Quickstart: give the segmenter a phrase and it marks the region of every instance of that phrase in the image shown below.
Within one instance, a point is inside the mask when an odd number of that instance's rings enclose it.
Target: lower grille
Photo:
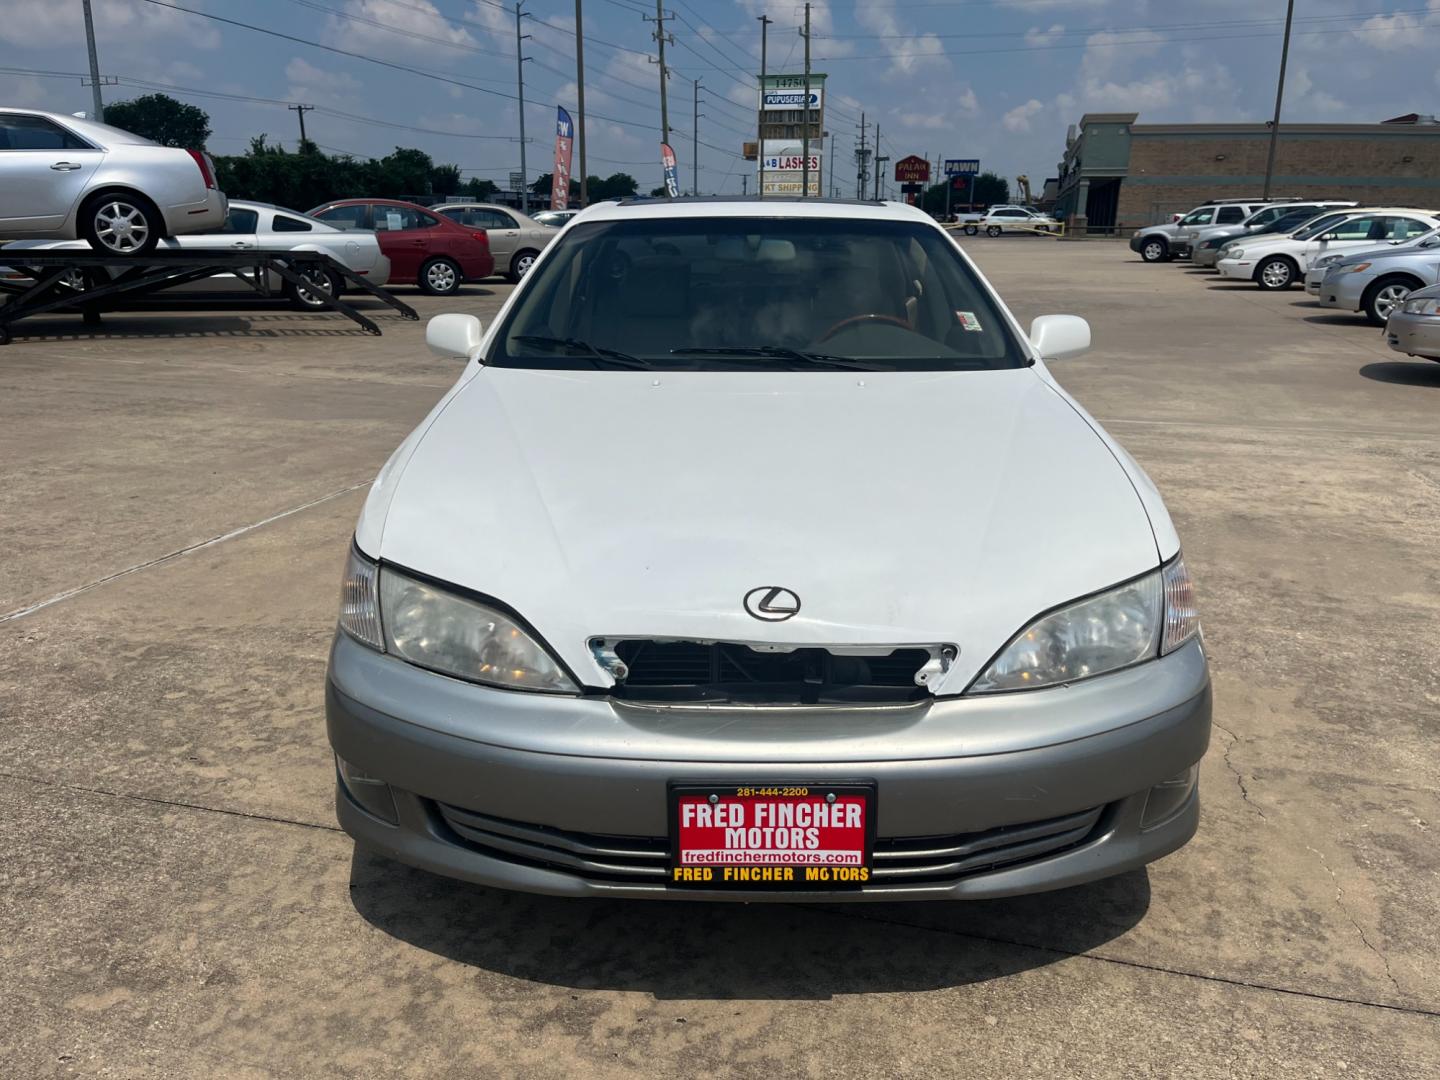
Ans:
[[[668,877],[669,844],[665,837],[616,836],[565,831],[547,826],[514,822],[436,802],[435,807],[453,842],[504,861],[561,871],[592,881],[663,885]],[[1055,818],[957,835],[905,838],[876,838],[872,879],[878,885],[893,888],[933,885],[1059,853],[1087,842],[1098,831],[1104,807],[1098,807]]]

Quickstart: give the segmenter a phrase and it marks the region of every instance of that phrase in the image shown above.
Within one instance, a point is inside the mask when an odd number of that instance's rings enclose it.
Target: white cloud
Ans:
[[[1428,44],[1422,34],[1422,23],[1411,15],[1403,12],[1398,12],[1392,15],[1376,15],[1364,21],[1355,32],[1356,37],[1372,47],[1390,51],[1413,48]]]
[[[1032,47],[1042,47],[1054,44],[1062,35],[1065,27],[1059,23],[1053,23],[1048,30],[1043,30],[1037,27],[1032,27],[1025,33],[1024,38],[1026,44]]]
[[[451,23],[427,0],[346,0],[342,10],[350,19],[337,15],[328,17],[323,37],[325,42],[340,48],[385,57],[401,56],[434,58],[439,48],[443,63],[451,63],[459,50],[477,47],[476,39],[463,27]],[[458,48],[444,48],[447,44]]]
[[[893,0],[865,0],[855,10],[855,19],[861,26],[874,34],[879,44],[891,58],[889,73],[893,75],[910,75],[927,66],[948,66],[941,39],[933,33],[914,33],[903,27],[897,13]]]
[[[356,112],[354,105],[361,89],[361,83],[348,73],[321,70],[300,57],[294,57],[286,64],[285,73],[288,84],[286,94],[289,99],[306,103],[325,104]]]
[[[220,33],[213,23],[190,14],[134,0],[96,0],[92,10],[97,37],[105,48],[114,44],[153,46],[157,39],[176,39],[193,48],[212,49],[220,45]],[[83,14],[80,3],[33,0],[0,0],[0,41],[27,48],[84,42]]]
[[[1019,133],[1029,133],[1031,129],[1030,119],[1044,110],[1044,105],[1038,100],[1032,98],[1023,104],[1006,112],[1002,118],[1003,126],[1009,131]]]

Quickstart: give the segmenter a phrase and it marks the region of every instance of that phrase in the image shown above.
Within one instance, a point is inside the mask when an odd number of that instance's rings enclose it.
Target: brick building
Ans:
[[[1263,190],[1270,124],[1137,124],[1135,113],[1086,114],[1067,136],[1056,206],[1059,215],[1095,230],[1127,230],[1166,219],[1208,199],[1258,197]],[[1351,199],[1363,204],[1440,207],[1440,126],[1433,117],[1412,114],[1377,124],[1281,124],[1271,195],[1277,197]]]

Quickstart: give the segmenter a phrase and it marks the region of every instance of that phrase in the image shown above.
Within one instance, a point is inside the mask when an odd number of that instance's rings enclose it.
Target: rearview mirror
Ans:
[[[1088,321],[1075,315],[1056,314],[1037,317],[1031,324],[1029,335],[1030,341],[1042,358],[1048,361],[1066,359],[1081,355],[1089,349],[1091,342],[1091,333]]]
[[[451,313],[434,316],[428,322],[425,333],[426,343],[430,350],[437,355],[447,358],[463,357],[468,360],[473,359],[478,352],[482,339],[482,324],[476,316],[465,314]]]

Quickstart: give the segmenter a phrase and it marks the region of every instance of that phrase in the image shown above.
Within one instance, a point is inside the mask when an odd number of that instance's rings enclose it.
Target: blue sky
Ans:
[[[1036,181],[1054,173],[1068,125],[1086,111],[1139,111],[1142,122],[1266,120],[1272,108],[1285,0],[824,0],[812,4],[813,68],[829,74],[828,114],[841,194],[853,195],[859,116],[881,123],[884,153],[981,158],[983,168]],[[211,113],[213,153],[238,153],[256,133],[294,145],[298,124],[285,102],[312,104],[307,133],[324,147],[368,157],[409,145],[501,183],[519,165],[513,0],[172,0],[175,4],[293,36],[286,40],[139,0],[94,0],[102,74],[123,80],[104,89],[108,101],[162,87]],[[1286,97],[1286,120],[1371,122],[1404,112],[1440,113],[1440,0],[1299,0]],[[684,186],[690,183],[693,80],[701,80],[700,189],[740,192],[740,144],[752,135],[761,13],[770,15],[770,71],[801,71],[803,5],[789,0],[669,0],[670,117]],[[584,0],[591,173],[631,172],[646,189],[659,183],[658,80],[647,0]],[[0,103],[69,112],[89,108],[89,90],[74,76],[87,67],[79,0],[0,0]],[[531,177],[549,169],[554,103],[575,106],[574,0],[526,0],[527,155]],[[444,82],[317,48],[314,43],[438,75]]]

